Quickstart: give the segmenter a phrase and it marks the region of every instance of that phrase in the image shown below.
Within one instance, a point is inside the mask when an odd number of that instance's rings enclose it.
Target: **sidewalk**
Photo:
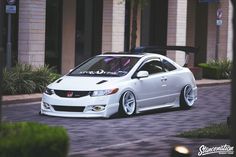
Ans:
[[[2,97],[2,101],[3,105],[13,104],[18,103],[24,103],[40,101],[42,96],[42,94],[41,93],[37,93],[35,94],[30,94],[16,95],[12,95],[4,96]],[[207,79],[203,79],[201,80],[196,80],[197,86],[200,87],[210,86],[219,85],[230,84],[231,82],[231,80],[215,80]]]

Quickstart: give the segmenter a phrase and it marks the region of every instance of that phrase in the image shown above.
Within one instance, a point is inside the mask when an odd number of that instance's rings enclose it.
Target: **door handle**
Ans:
[[[167,81],[167,77],[162,77],[161,79],[162,83],[163,81]]]

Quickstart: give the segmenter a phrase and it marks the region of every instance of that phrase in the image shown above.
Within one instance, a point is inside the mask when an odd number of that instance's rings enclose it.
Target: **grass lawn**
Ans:
[[[178,137],[193,138],[204,138],[221,139],[226,139],[230,138],[230,129],[227,125],[226,123],[221,123],[219,124],[213,124],[206,127],[189,131],[183,132],[177,135]]]

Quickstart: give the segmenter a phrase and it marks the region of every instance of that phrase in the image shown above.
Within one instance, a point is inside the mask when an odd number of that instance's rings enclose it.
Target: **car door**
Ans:
[[[166,59],[162,59],[163,66],[165,73],[163,73],[162,77],[164,78],[164,82],[166,87],[166,92],[164,97],[163,98],[166,104],[167,103],[172,103],[178,99],[180,92],[179,85],[180,77],[181,73],[178,72],[176,67],[168,61]]]
[[[142,109],[143,108],[148,108],[153,107],[159,105],[163,105],[161,104],[165,103],[165,99],[163,99],[165,95],[167,90],[165,82],[165,77],[162,76],[165,72],[163,68],[162,63],[160,59],[152,59],[144,62],[138,70],[137,72],[140,71],[148,71],[149,75],[149,76],[145,78],[141,78],[137,80],[136,84],[136,88],[138,92],[136,93],[137,97],[138,108]]]

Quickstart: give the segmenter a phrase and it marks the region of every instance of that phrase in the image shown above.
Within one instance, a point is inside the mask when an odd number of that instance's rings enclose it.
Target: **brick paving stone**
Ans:
[[[15,122],[22,121],[35,121],[51,125],[58,125],[66,128],[70,137],[70,157],[79,157],[83,156],[88,157],[112,157],[116,156],[123,157],[129,157],[133,156],[142,157],[144,156],[149,157],[156,156],[165,157],[170,155],[170,149],[176,144],[183,144],[188,146],[192,151],[193,156],[197,156],[198,148],[203,144],[207,145],[210,147],[216,145],[230,144],[229,140],[196,139],[186,139],[175,137],[175,135],[183,131],[185,131],[203,127],[213,123],[225,122],[227,117],[230,113],[230,99],[231,91],[229,85],[219,85],[221,86],[204,87],[198,88],[198,99],[194,106],[189,110],[181,110],[177,109],[152,111],[144,114],[140,114],[130,118],[123,118],[115,117],[111,119],[62,118],[58,117],[41,116],[37,115],[41,105],[32,105],[18,106],[10,105],[6,107],[3,107],[3,119],[6,121],[11,121]],[[226,156],[228,155],[220,155],[220,157]]]

